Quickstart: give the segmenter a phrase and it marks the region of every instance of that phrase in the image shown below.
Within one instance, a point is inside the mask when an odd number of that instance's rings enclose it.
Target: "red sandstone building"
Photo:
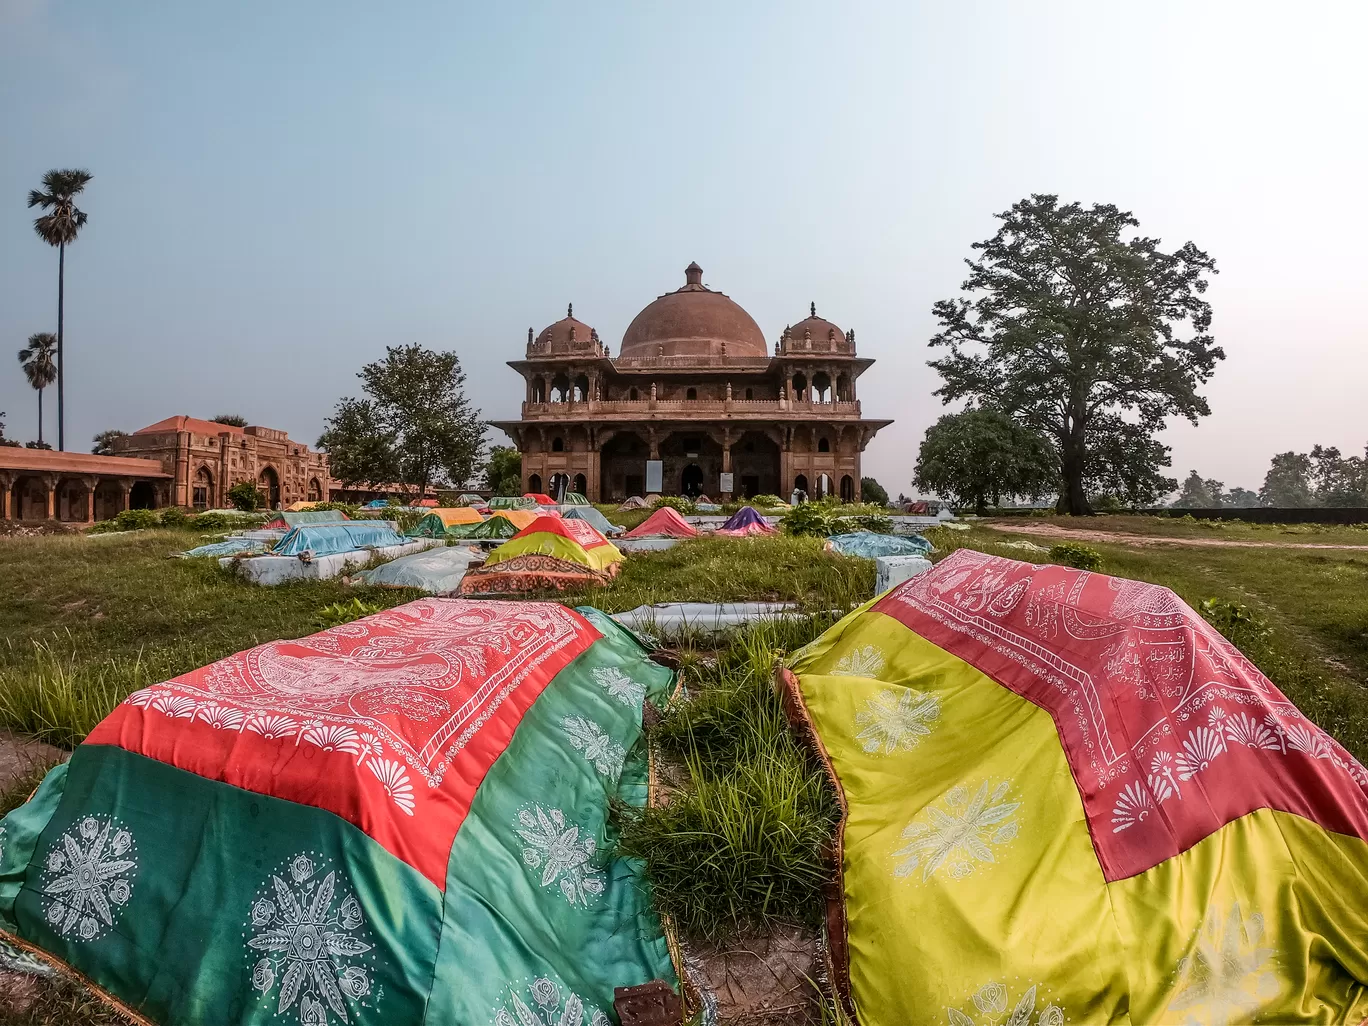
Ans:
[[[523,488],[532,492],[573,490],[599,502],[645,494],[658,470],[661,492],[726,498],[801,491],[814,498],[834,493],[849,501],[860,498],[861,453],[877,431],[892,421],[862,419],[855,381],[875,361],[856,356],[855,335],[816,315],[814,303],[809,317],[783,330],[771,353],[759,326],[739,304],[702,284],[702,269],[691,263],[683,288],[659,297],[643,309],[628,327],[615,359],[593,328],[569,314],[536,335],[529,329],[525,359],[508,362],[527,382],[520,420],[494,423],[512,438],[522,454]]]
[[[116,440],[116,455],[108,456],[0,446],[0,519],[19,521],[55,520],[78,523],[107,519],[126,509],[154,509],[173,505],[195,509],[228,507],[227,491],[239,481],[253,481],[274,508],[298,501],[327,500],[330,480],[326,455],[289,439],[285,432],[257,426],[243,428],[177,415]]]
[[[229,507],[228,490],[241,481],[254,482],[272,509],[299,501],[327,501],[330,481],[327,456],[289,438],[285,432],[260,426],[238,427],[181,415],[156,422],[114,442],[117,455],[155,460],[170,478],[160,505],[174,505],[197,509]]]

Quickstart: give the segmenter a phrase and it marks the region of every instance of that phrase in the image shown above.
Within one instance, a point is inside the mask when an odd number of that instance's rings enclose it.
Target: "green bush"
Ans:
[[[824,537],[858,531],[870,531],[889,534],[892,530],[892,520],[877,508],[859,504],[845,505],[824,501],[800,504],[785,515],[782,524],[786,532],[795,536],[807,535]]]
[[[164,527],[184,527],[190,520],[189,516],[180,506],[168,506],[159,513],[159,524]]]
[[[350,519],[355,519],[361,513],[361,506],[357,504],[335,501],[328,501],[315,504],[312,509],[316,511],[338,511],[343,513]]]
[[[693,502],[686,498],[678,496],[660,496],[650,504],[652,509],[659,509],[663,507],[669,507],[683,515],[691,515],[697,513]]]
[[[758,510],[779,508],[787,504],[779,495],[765,493],[757,495],[742,504],[748,504]]]
[[[265,497],[252,482],[242,481],[230,488],[228,492],[228,498],[236,509],[247,512],[253,511],[265,505]]]
[[[1265,648],[1272,633],[1270,626],[1250,607],[1240,602],[1213,597],[1202,600],[1197,609],[1203,617],[1235,646],[1253,658]]]
[[[118,530],[142,530],[158,527],[160,518],[155,511],[148,509],[132,509],[119,512],[113,520]]]
[[[1054,563],[1088,571],[1099,571],[1103,564],[1102,554],[1093,548],[1079,543],[1060,543],[1049,548],[1049,559]]]

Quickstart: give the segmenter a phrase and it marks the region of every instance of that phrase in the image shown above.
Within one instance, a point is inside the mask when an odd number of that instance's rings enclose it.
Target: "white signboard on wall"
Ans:
[[[732,472],[724,472],[720,474],[719,490],[723,493],[731,494],[734,490],[734,476]]]
[[[646,465],[646,481],[645,488],[647,493],[661,493],[663,489],[663,460],[647,460]]]

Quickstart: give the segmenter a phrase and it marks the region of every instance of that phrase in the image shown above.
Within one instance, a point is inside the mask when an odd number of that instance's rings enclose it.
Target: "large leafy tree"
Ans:
[[[1268,507],[1283,508],[1311,507],[1317,504],[1311,483],[1312,463],[1310,456],[1289,451],[1274,455],[1259,494],[1261,504]]]
[[[28,382],[38,392],[38,442],[43,443],[43,391],[53,383],[57,376],[57,368],[55,360],[57,349],[57,337],[49,332],[41,332],[30,335],[26,346],[18,351],[18,358]]]
[[[1320,505],[1335,507],[1351,507],[1368,505],[1368,450],[1363,457],[1343,457],[1338,447],[1323,447],[1317,444],[1311,451],[1310,456],[1313,467],[1312,475],[1317,500]]]
[[[39,237],[59,250],[59,281],[56,355],[57,369],[59,449],[65,450],[64,439],[64,263],[66,246],[74,242],[87,221],[87,214],[75,206],[75,199],[92,179],[92,175],[84,169],[52,169],[44,175],[41,190],[31,190],[26,201],[29,208],[38,207],[45,211],[33,221],[34,228]]]
[[[96,455],[116,455],[115,443],[120,439],[128,437],[128,432],[116,429],[109,429],[94,436],[91,452]]]
[[[928,429],[919,451],[913,482],[914,486],[951,499],[961,506],[973,506],[977,513],[982,513],[990,499],[996,506],[1004,496],[1036,497],[1049,491],[1057,482],[1055,462],[1048,440],[1036,431],[1024,427],[998,410],[973,409],[943,416]]]
[[[509,446],[493,446],[490,450],[485,469],[485,483],[494,495],[521,495],[521,454],[517,448]]]
[[[1134,508],[1153,505],[1163,496],[1177,488],[1177,481],[1161,473],[1161,469],[1170,465],[1170,448],[1162,444],[1146,429],[1112,414],[1102,414],[1093,418],[1089,426],[1088,445],[1089,458],[1086,480],[1087,493],[1093,497],[1112,496],[1123,506]]]
[[[1059,204],[1057,196],[1036,194],[998,215],[1002,223],[995,237],[973,245],[979,258],[967,261],[971,273],[962,285],[968,296],[936,302],[933,311],[941,326],[930,345],[949,349],[948,355],[931,363],[945,381],[937,393],[946,403],[964,397],[1009,412],[1054,440],[1061,479],[1060,511],[1087,514],[1087,482],[1095,470],[1089,429],[1100,416],[1125,414],[1149,438],[1173,415],[1195,421],[1211,411],[1198,390],[1225,355],[1210,336],[1211,308],[1203,297],[1215,261],[1189,242],[1172,252],[1162,251],[1158,240],[1133,233],[1139,221],[1113,205]]]
[[[329,454],[332,473],[346,483],[376,485],[395,482],[422,495],[432,483],[462,483],[472,475],[482,454],[484,426],[478,410],[471,407],[464,393],[465,377],[456,353],[431,351],[415,344],[403,347],[388,347],[385,359],[366,365],[359,373],[366,397],[342,399],[317,444]]]

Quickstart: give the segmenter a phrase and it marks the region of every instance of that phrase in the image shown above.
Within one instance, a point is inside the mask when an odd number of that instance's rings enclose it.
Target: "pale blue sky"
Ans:
[[[313,443],[337,398],[355,391],[357,368],[398,342],[457,349],[486,416],[509,417],[522,397],[521,381],[502,364],[571,303],[613,348],[641,305],[680,284],[688,261],[749,310],[771,340],[813,302],[879,361],[860,383],[866,414],[898,421],[870,444],[865,466],[893,492],[906,489],[923,429],[941,413],[927,361],[933,300],[955,294],[971,243],[993,233],[992,215],[1033,190],[1126,206],[1170,246],[1191,238],[1217,258],[1215,333],[1229,355],[1209,389],[1214,416],[1169,432],[1178,478],[1192,466],[1231,485],[1257,487],[1272,452],[1322,443],[1359,451],[1368,439],[1368,331],[1365,326],[1368,75],[1368,4],[743,3],[629,4],[118,3],[0,0],[0,401],[11,437],[34,437],[36,403],[13,355],[30,332],[55,328],[55,254],[33,237],[23,199],[49,166],[87,166],[96,176],[83,201],[91,223],[68,257],[68,443],[75,449],[105,427],[133,429],[171,414],[237,412]]]

